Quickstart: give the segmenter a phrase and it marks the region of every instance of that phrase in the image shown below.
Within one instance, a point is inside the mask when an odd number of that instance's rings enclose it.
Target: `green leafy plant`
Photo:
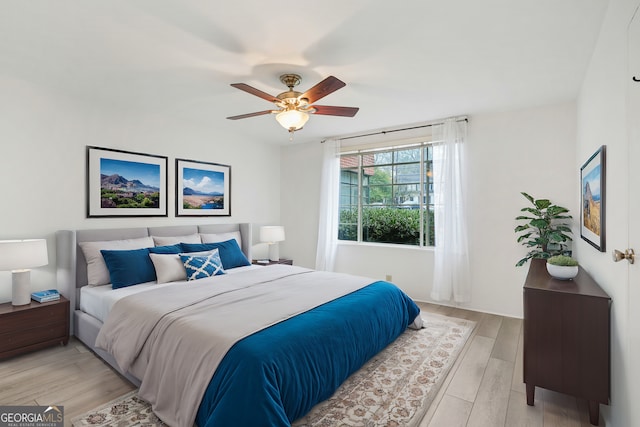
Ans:
[[[530,249],[526,256],[519,261],[515,266],[522,266],[530,259],[547,259],[555,255],[561,254],[566,248],[566,242],[572,240],[569,224],[564,221],[572,218],[567,208],[556,205],[547,199],[535,199],[523,191],[521,194],[532,204],[520,210],[528,214],[515,217],[519,221],[525,221],[525,223],[517,226],[514,231],[519,234],[517,241]]]
[[[384,207],[377,208],[364,208],[362,214],[362,238],[364,242],[371,242],[416,245],[420,245],[420,213],[418,209],[399,209]],[[356,208],[351,210],[341,210],[340,215],[340,223],[338,229],[338,239],[343,240],[357,240],[358,231],[357,227],[358,221],[358,216]],[[434,245],[434,214],[429,210],[425,220],[429,224],[425,228],[424,233],[429,236],[428,245]]]
[[[554,265],[561,266],[578,266],[578,261],[573,258],[569,256],[563,255],[557,255],[551,257],[547,259],[547,263]]]

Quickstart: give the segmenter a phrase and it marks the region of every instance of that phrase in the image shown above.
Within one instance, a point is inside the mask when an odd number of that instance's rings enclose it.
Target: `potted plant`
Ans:
[[[546,264],[547,270],[552,277],[562,280],[566,280],[573,279],[578,273],[578,261],[569,256],[563,255],[556,255],[548,258]]]
[[[526,221],[526,223],[517,226],[514,231],[519,234],[517,241],[530,249],[526,256],[519,261],[515,266],[522,266],[531,258],[547,259],[552,256],[560,254],[567,249],[566,241],[572,241],[570,226],[564,221],[572,218],[568,213],[569,209],[553,204],[549,199],[535,199],[524,191],[520,193],[532,204],[520,210],[528,214],[515,217],[519,221]]]

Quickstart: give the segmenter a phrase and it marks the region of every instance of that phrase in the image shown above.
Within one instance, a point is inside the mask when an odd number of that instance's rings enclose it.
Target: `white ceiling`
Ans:
[[[279,82],[279,74],[294,72],[302,75],[303,81],[297,89],[302,92],[331,74],[346,82],[347,86],[321,100],[318,104],[361,107],[355,118],[312,116],[304,129],[295,134],[296,143],[460,115],[509,110],[568,101],[576,97],[597,38],[608,0],[419,0],[387,1],[345,0],[303,1],[228,0],[223,2],[188,0],[99,0],[3,1],[0,17],[0,77],[36,86],[47,92],[135,114],[168,115],[211,124],[227,133],[277,144],[288,144],[288,135],[270,115],[234,121],[224,119],[228,116],[270,109],[271,103],[228,86],[239,81],[275,95],[287,89]]]

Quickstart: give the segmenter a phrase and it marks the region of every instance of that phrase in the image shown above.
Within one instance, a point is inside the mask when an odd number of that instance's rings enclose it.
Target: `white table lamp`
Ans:
[[[285,236],[284,227],[280,226],[264,226],[260,228],[260,238],[261,242],[269,244],[269,260],[274,261],[279,261],[279,251],[278,242],[285,240]]]
[[[31,300],[30,273],[30,268],[42,266],[48,264],[47,244],[45,239],[31,239],[29,240],[8,240],[0,241],[0,271],[12,271],[12,305],[16,306],[29,304]]]

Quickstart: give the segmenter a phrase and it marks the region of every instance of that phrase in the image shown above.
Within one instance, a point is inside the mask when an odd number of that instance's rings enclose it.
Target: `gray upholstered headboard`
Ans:
[[[252,233],[251,224],[247,223],[239,224],[214,224],[170,226],[110,229],[64,230],[56,231],[57,279],[57,286],[59,291],[70,300],[72,312],[78,308],[78,300],[79,288],[87,284],[87,276],[86,263],[83,253],[79,248],[78,242],[119,240],[152,236],[183,236],[198,233],[205,233],[210,234],[240,231],[242,244],[241,249],[247,257],[251,261]]]

